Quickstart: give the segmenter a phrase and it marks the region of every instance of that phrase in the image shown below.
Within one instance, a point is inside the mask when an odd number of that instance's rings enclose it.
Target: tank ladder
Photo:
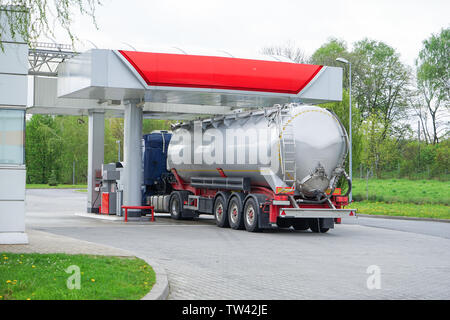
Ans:
[[[291,106],[286,109],[280,108],[279,111],[278,124],[280,140],[280,157],[282,169],[283,179],[286,183],[286,184],[292,188],[295,188],[296,178],[296,163],[295,159],[296,153],[295,137],[294,128],[292,124]]]

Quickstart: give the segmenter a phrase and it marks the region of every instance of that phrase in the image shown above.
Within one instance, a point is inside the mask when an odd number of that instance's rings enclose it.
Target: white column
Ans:
[[[141,147],[142,133],[142,123],[143,115],[142,108],[138,107],[135,101],[128,101],[125,103],[124,124],[124,195],[124,205],[141,205],[141,187],[143,175],[142,168],[142,151]],[[130,216],[137,215],[131,210],[129,210]]]
[[[26,171],[24,159],[24,137],[25,111],[27,103],[28,89],[28,45],[17,34],[15,39],[11,35],[8,28],[7,17],[4,10],[0,10],[0,23],[5,29],[1,31],[4,51],[0,51],[0,244],[28,244],[28,238],[25,232],[25,189]],[[21,15],[25,12],[11,10],[12,15]]]
[[[104,113],[90,110],[89,115],[88,147],[88,187],[87,210],[88,213],[98,213],[101,202],[101,192],[95,191],[95,187],[98,187],[101,180],[101,169],[104,159]]]

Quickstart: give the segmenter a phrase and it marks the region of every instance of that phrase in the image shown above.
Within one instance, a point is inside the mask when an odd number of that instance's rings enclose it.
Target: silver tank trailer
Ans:
[[[295,188],[295,194],[313,197],[323,193],[328,188],[333,190],[338,179],[344,172],[343,166],[348,149],[348,137],[345,129],[335,114],[321,107],[306,105],[291,104],[263,111],[236,113],[201,121],[195,121],[174,126],[173,133],[168,150],[167,168],[175,169],[181,178],[187,182],[193,177],[220,177],[221,173],[227,177],[249,177],[253,186],[268,186],[274,191]]]

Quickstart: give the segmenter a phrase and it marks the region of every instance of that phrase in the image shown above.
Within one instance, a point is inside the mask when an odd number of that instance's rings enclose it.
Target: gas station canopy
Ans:
[[[271,107],[275,104],[282,104],[291,102],[315,104],[342,100],[342,68],[303,64],[283,61],[275,57],[268,56],[263,59],[248,59],[224,56],[215,56],[95,49],[76,55],[58,64],[58,78],[34,75],[34,97],[33,104],[27,111],[31,113],[78,115],[89,115],[88,189],[87,212],[98,212],[96,171],[101,169],[104,159],[104,116],[124,117],[124,168],[123,203],[127,205],[141,205],[142,157],[142,118],[189,120],[231,113],[234,109]]]
[[[57,88],[58,99],[70,100],[75,99],[87,99],[97,101],[98,108],[106,108],[99,103],[104,103],[117,109],[125,100],[137,100],[143,108],[144,115],[156,118],[168,118],[167,115],[180,113],[205,114],[226,113],[234,108],[267,107],[277,103],[299,102],[315,104],[342,100],[342,68],[277,61],[212,56],[97,49],[93,49],[61,63],[58,69]]]

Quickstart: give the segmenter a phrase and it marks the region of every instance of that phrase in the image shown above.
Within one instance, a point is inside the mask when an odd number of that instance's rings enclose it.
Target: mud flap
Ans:
[[[261,229],[272,229],[272,226],[269,221],[270,212],[268,207],[264,210],[265,209],[260,207],[266,202],[267,197],[261,194],[251,194],[247,196],[245,200],[246,200],[251,197],[255,200],[259,209],[258,212],[258,227]]]

